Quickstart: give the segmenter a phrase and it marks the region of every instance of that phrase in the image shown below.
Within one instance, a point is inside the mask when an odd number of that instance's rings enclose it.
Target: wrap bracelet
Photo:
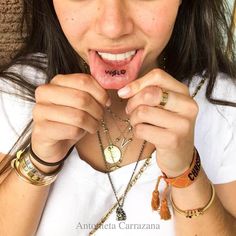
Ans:
[[[179,176],[172,178],[168,178],[166,174],[162,172],[163,175],[159,176],[154,190],[152,194],[151,206],[154,211],[158,211],[159,209],[159,212],[161,219],[165,220],[169,220],[171,217],[170,211],[168,206],[167,195],[169,187],[170,186],[178,188],[185,188],[187,187],[196,181],[199,175],[201,168],[201,163],[199,154],[196,148],[194,146],[192,161],[189,168],[182,174]],[[162,194],[162,198],[160,198],[160,194],[158,189],[161,179],[165,180],[166,186]]]
[[[31,144],[29,146],[29,150],[31,157],[41,164],[47,166],[56,166],[62,164],[69,156],[73,150],[73,149],[75,145],[72,146],[69,150],[65,157],[61,160],[57,162],[47,162],[41,159],[33,152]]]
[[[62,164],[55,170],[49,173],[45,173],[41,171],[34,166],[30,159],[30,155],[27,149],[27,148],[23,150],[19,150],[16,154],[16,158],[11,161],[11,165],[18,177],[28,183],[38,186],[44,186],[48,185],[52,183],[56,180],[58,174],[62,168],[63,164]]]

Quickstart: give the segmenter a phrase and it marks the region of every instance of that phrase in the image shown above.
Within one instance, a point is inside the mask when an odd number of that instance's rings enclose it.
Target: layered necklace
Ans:
[[[118,168],[119,168],[124,156],[124,153],[127,148],[129,143],[133,142],[133,136],[132,127],[128,119],[122,119],[113,112],[108,107],[107,111],[111,114],[112,118],[115,122],[114,122],[119,130],[121,134],[113,141],[108,127],[104,119],[101,120],[101,125],[107,141],[108,145],[106,146],[103,144],[100,132],[98,130],[97,133],[98,139],[106,169],[108,177],[110,183],[116,199],[117,203],[116,214],[116,218],[118,221],[122,221],[126,220],[127,216],[124,210],[124,204],[125,200],[128,190],[133,178],[139,162],[141,158],[144,148],[146,144],[146,141],[144,141],[139,152],[136,163],[133,170],[129,181],[125,189],[122,199],[119,199],[111,176],[110,172]],[[120,129],[115,120],[116,119],[122,122],[127,123],[123,131]]]
[[[108,146],[104,148],[99,130],[97,134],[102,154],[106,168],[108,177],[117,202],[113,205],[101,219],[89,233],[90,236],[94,234],[107,220],[114,210],[116,210],[116,220],[121,221],[126,220],[127,216],[123,208],[124,204],[125,198],[128,192],[134,185],[144,172],[151,163],[151,156],[149,156],[141,167],[136,175],[134,175],[146,144],[146,141],[144,141],[141,148],[133,171],[131,177],[123,194],[118,198],[112,179],[110,173],[113,170],[120,167],[124,154],[122,151],[125,146],[126,150],[128,145],[133,139],[133,135],[132,128],[128,119],[121,119],[108,108],[108,112],[110,112],[114,120],[116,118],[119,120],[127,123],[127,126],[122,132],[119,128],[121,135],[116,138],[114,142],[112,141],[111,136],[104,119],[101,122],[101,124],[107,140],[108,140]],[[198,85],[192,95],[193,99],[195,97],[201,88],[205,81],[208,76],[204,75],[203,78]],[[125,133],[126,128],[129,131],[130,137],[126,137]],[[121,139],[121,144],[119,148],[118,144]],[[108,150],[105,152],[106,148]]]
[[[109,171],[112,171],[118,168],[120,168],[120,165],[122,161],[126,151],[128,147],[128,144],[133,141],[133,130],[131,125],[129,119],[123,119],[118,116],[113,112],[112,112],[110,108],[107,108],[107,110],[111,115],[114,122],[114,123],[119,131],[120,135],[113,140],[111,136],[108,128],[106,124],[104,119],[101,120],[101,125],[105,134],[106,140],[108,144],[103,150],[104,154],[104,159],[106,166]],[[117,126],[116,119],[124,123],[125,123],[125,127],[122,131],[120,128],[118,124]]]

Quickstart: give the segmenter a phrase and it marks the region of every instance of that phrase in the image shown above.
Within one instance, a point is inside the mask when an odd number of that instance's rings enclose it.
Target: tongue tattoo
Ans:
[[[122,75],[126,74],[126,70],[105,70],[105,73],[111,75],[111,76]]]

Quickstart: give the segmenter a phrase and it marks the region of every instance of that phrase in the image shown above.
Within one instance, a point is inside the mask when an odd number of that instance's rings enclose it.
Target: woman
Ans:
[[[1,109],[1,150],[2,154],[0,194],[0,234],[8,236],[35,235],[39,236],[52,235],[155,235],[236,235],[236,207],[235,200],[236,192],[235,158],[236,144],[234,134],[236,127],[235,95],[236,91],[234,83],[236,72],[232,37],[226,19],[227,10],[225,1],[212,0],[110,1],[42,1],[37,0],[25,2],[27,23],[32,15],[32,23],[28,27],[28,37],[25,45],[11,63],[2,68],[1,77],[2,102]],[[227,53],[223,34],[228,36],[229,44]],[[13,132],[24,131],[11,149],[18,136]]]

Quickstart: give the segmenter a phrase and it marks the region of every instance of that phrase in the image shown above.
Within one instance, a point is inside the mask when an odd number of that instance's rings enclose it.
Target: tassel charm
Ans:
[[[159,176],[157,182],[157,183],[153,192],[152,195],[151,205],[153,210],[157,212],[160,207],[160,212],[159,212],[161,219],[165,220],[169,220],[171,217],[170,211],[168,207],[167,196],[167,194],[169,186],[167,182],[166,181],[165,176]],[[162,179],[162,177],[166,184],[165,190],[164,190],[162,195],[161,206],[160,203],[160,196],[158,189],[160,182],[161,178]]]
[[[159,195],[159,191],[155,189],[152,194],[152,198],[151,205],[153,210],[156,211],[158,210],[160,204]]]
[[[160,200],[159,199],[159,194],[158,187],[161,179],[165,180],[166,186],[162,194],[161,201],[160,211],[160,215],[161,219],[165,220],[169,220],[171,217],[170,210],[169,210],[167,198],[169,186],[171,186],[179,188],[184,188],[194,183],[199,175],[199,174],[201,167],[201,163],[199,154],[196,148],[194,147],[193,153],[193,157],[192,161],[188,170],[187,170],[182,174],[176,177],[170,178],[168,178],[166,174],[162,172],[163,175],[159,176],[156,184],[155,189],[152,194],[152,201],[151,203],[153,211],[158,209]],[[191,174],[192,176],[194,172],[194,178],[190,178]],[[171,201],[171,202],[174,207],[172,200]]]
[[[160,215],[161,219],[166,220],[172,219],[171,218],[171,216],[170,211],[168,207],[168,204],[167,199],[163,199],[161,203],[160,211]]]
[[[152,194],[152,196],[151,205],[153,210],[156,211],[158,210],[160,204],[159,193],[158,189],[161,178],[164,178],[161,176],[159,176],[154,190]]]

